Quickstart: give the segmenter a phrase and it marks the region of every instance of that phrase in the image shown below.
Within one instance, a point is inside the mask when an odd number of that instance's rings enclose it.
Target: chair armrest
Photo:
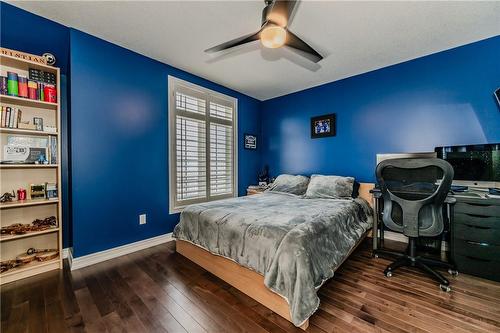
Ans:
[[[456,199],[456,198],[448,196],[447,196],[444,201],[444,203],[451,205],[455,204],[457,200]]]
[[[382,197],[382,192],[381,190],[377,188],[374,188],[369,191],[373,196],[373,197],[377,199]]]

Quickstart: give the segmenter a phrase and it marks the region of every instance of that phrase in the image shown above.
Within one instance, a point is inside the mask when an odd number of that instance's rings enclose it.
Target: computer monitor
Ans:
[[[438,158],[441,158],[449,162],[454,167],[454,184],[461,185],[484,187],[497,187],[500,182],[500,144],[495,144],[463,145],[438,147],[434,148]]]

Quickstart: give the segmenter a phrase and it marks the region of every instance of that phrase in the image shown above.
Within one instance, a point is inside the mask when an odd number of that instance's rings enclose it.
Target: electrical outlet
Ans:
[[[141,214],[139,217],[139,223],[140,225],[145,224],[146,224],[146,214]]]

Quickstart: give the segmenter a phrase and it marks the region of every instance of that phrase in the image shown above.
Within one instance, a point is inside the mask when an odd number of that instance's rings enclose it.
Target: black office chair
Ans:
[[[399,267],[406,266],[417,267],[430,275],[440,283],[440,288],[444,291],[450,291],[449,281],[438,272],[431,268],[431,266],[445,268],[453,275],[457,274],[453,265],[439,260],[419,256],[416,252],[417,248],[417,240],[419,236],[432,237],[442,234],[444,228],[443,207],[452,183],[454,173],[451,165],[446,161],[435,158],[402,158],[385,160],[378,164],[376,170],[376,177],[382,193],[383,205],[382,221],[391,230],[402,233],[409,238],[408,250],[406,254],[382,250],[377,252],[400,257],[387,267],[384,272],[387,277],[391,277],[394,271]],[[449,204],[454,200],[447,199]]]

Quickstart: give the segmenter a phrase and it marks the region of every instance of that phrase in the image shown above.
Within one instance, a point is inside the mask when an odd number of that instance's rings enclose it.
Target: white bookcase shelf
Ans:
[[[28,200],[16,201],[8,202],[0,204],[0,209],[19,208],[33,206],[40,205],[44,205],[55,204],[59,203],[59,199],[50,199],[52,200],[44,199],[32,199],[34,200],[26,199]]]
[[[51,168],[58,168],[60,164],[0,164],[0,169],[29,169],[46,168],[44,169]]]
[[[13,96],[5,95],[0,95],[0,101],[3,103],[7,104],[11,104],[21,106],[30,106],[38,108],[53,110],[57,111],[59,106],[58,103],[54,103],[36,100],[31,100],[31,99]]]
[[[57,132],[51,133],[53,132],[48,132],[33,130],[24,129],[12,128],[0,128],[0,133],[13,134],[23,134],[33,136],[46,136],[51,135],[56,136],[60,134]]]
[[[58,232],[60,228],[56,227],[54,227],[42,231],[28,232],[24,234],[16,235],[6,235],[0,236],[0,242],[8,241],[23,238],[37,236],[49,233]]]
[[[51,136],[57,138],[57,164],[42,165],[30,164],[0,164],[0,189],[1,193],[16,191],[21,187],[28,190],[30,184],[57,183],[58,196],[62,194],[61,181],[61,137],[60,94],[60,72],[59,68],[54,67],[2,53],[0,57],[0,74],[7,77],[7,71],[15,72],[19,75],[28,76],[28,69],[33,68],[56,74],[57,103],[53,103],[6,95],[0,95],[0,105],[21,108],[23,120],[31,120],[35,117],[43,118],[44,125],[52,126],[56,129],[56,133],[26,129],[0,127],[0,153],[3,159],[3,147],[6,143],[8,136],[46,137]],[[31,232],[19,235],[0,235],[0,261],[16,260],[17,256],[26,252],[29,248],[42,249],[57,249],[59,253],[57,258],[41,262],[35,261],[6,271],[0,274],[0,284],[7,283],[55,269],[62,269],[62,202],[60,197],[55,199],[29,199],[21,201],[15,199],[11,202],[0,203],[0,225],[4,227],[17,223],[27,224],[31,223],[36,219],[42,219],[55,215],[57,222],[57,226],[46,230]]]

